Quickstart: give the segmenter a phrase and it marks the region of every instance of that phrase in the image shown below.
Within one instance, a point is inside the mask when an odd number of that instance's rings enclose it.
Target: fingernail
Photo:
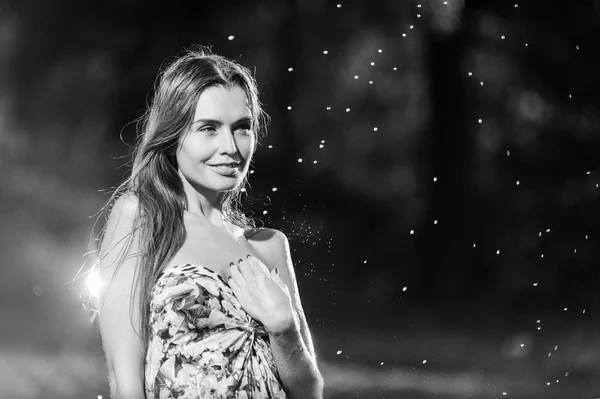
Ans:
[[[241,264],[243,261],[243,259],[239,259],[238,262],[238,264]]]
[[[235,265],[234,262],[230,262],[229,266],[231,267]]]
[[[251,255],[249,253],[246,257],[246,259],[250,259]]]

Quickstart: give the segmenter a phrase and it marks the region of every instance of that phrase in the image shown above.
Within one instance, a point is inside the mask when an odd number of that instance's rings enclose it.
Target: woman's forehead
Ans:
[[[215,119],[220,120],[233,118],[238,119],[244,117],[251,117],[252,114],[250,104],[244,90],[238,86],[229,87],[219,86],[212,86],[203,91],[198,100],[196,106],[194,120],[203,119]]]

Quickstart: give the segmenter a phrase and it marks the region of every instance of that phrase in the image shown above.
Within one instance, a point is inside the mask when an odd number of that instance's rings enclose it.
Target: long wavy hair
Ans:
[[[131,296],[130,320],[134,306],[133,296],[141,289],[140,313],[142,332],[138,333],[147,349],[149,335],[149,312],[150,294],[159,274],[185,243],[186,236],[183,215],[188,205],[182,181],[178,173],[176,154],[178,143],[192,122],[199,96],[208,88],[214,86],[239,87],[245,91],[252,115],[253,122],[252,131],[256,138],[254,149],[266,133],[266,128],[269,118],[262,108],[255,79],[247,68],[232,60],[212,53],[208,47],[198,46],[186,51],[161,69],[154,86],[154,94],[145,113],[137,122],[137,138],[133,150],[130,175],[115,189],[100,212],[104,212],[107,218],[116,200],[123,195],[134,195],[139,204],[132,231],[117,263],[114,276],[126,256],[136,256],[137,262]],[[222,200],[222,212],[225,220],[245,229],[255,227],[255,222],[241,211],[240,196],[248,182],[247,175],[236,189],[224,193]],[[126,254],[135,235],[139,241],[139,252],[135,254]],[[101,262],[105,249],[98,245],[95,265]],[[93,240],[101,244],[106,230],[106,222],[98,239]],[[95,307],[99,310],[104,299]]]

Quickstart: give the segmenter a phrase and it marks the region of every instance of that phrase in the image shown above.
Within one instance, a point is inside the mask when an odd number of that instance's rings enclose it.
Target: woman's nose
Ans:
[[[221,140],[220,146],[223,153],[232,154],[236,153],[237,151],[237,146],[235,140],[234,134],[228,129],[226,129],[223,133]]]

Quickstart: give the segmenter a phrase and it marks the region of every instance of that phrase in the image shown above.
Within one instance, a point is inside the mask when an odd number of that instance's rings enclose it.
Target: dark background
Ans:
[[[455,0],[331,2],[319,1],[200,2],[121,0],[99,2],[22,0],[0,2],[0,296],[0,398],[108,398],[106,368],[98,334],[80,300],[83,280],[74,278],[83,262],[95,214],[124,175],[136,132],[132,122],[142,114],[161,63],[193,44],[211,45],[216,53],[233,58],[255,71],[266,110],[272,117],[268,135],[259,148],[246,204],[248,212],[289,236],[302,298],[330,398],[594,398],[600,396],[600,294],[599,287],[600,105],[600,1],[464,1]]]

